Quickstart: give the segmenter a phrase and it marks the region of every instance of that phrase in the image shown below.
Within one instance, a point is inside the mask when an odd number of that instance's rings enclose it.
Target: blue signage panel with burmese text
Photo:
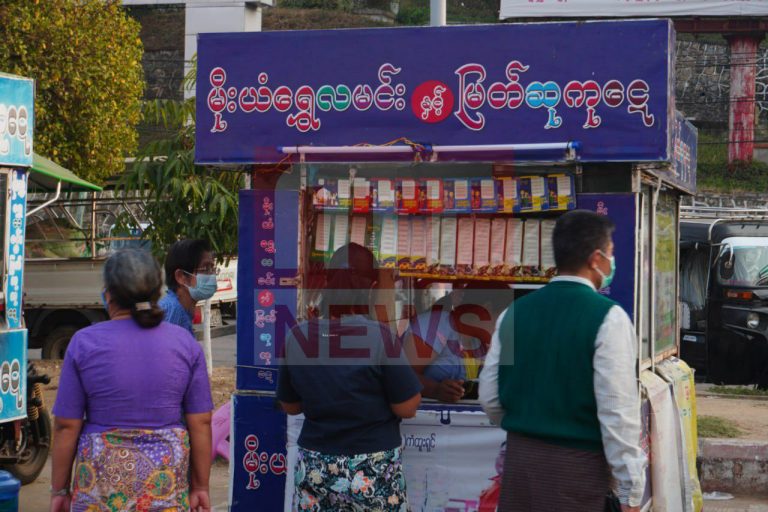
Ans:
[[[32,165],[33,157],[34,101],[34,80],[0,73],[0,166],[19,167],[28,167]]]
[[[285,157],[277,148],[284,146],[347,146],[361,144],[379,145],[406,139],[427,148],[438,146],[581,142],[578,157],[584,161],[657,161],[670,159],[671,72],[674,36],[669,20],[635,20],[576,23],[520,24],[285,32],[200,34],[198,46],[196,161],[203,163],[259,163],[279,161]],[[463,160],[488,159],[488,154],[461,154]],[[552,155],[551,160],[563,159],[563,154]],[[515,158],[525,158],[525,153],[517,152]]]

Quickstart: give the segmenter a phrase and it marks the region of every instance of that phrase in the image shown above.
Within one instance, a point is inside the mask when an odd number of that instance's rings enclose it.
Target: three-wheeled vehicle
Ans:
[[[33,366],[28,364],[28,334],[22,313],[26,220],[35,210],[27,211],[28,190],[54,191],[57,200],[64,188],[73,187],[92,186],[65,169],[33,153],[34,112],[34,80],[0,73],[0,226],[3,234],[0,241],[0,466],[10,471],[24,484],[34,481],[43,469],[48,457],[51,441],[51,422],[43,400],[42,385],[49,382],[49,377],[37,373]]]
[[[681,214],[681,330],[681,356],[710,382],[722,384],[756,385],[761,388],[768,388],[768,211],[696,207],[683,207]]]

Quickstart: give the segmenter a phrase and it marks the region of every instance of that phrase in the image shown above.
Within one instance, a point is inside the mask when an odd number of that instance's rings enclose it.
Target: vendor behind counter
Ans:
[[[410,361],[423,386],[422,396],[454,404],[463,398],[477,398],[477,380],[490,343],[497,318],[512,302],[513,292],[506,284],[498,282],[473,282],[468,284],[455,286],[451,293],[436,302],[428,309],[412,318],[404,335],[404,345]]]

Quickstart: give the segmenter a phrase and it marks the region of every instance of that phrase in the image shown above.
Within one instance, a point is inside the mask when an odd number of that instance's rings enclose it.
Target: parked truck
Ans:
[[[116,198],[112,192],[79,193],[70,198],[51,203],[48,196],[31,197],[31,205],[43,206],[28,219],[28,236],[26,246],[25,292],[23,309],[29,333],[29,348],[42,348],[42,358],[62,359],[71,336],[79,329],[108,318],[101,301],[103,285],[102,271],[105,261],[112,252],[125,247],[143,247],[150,250],[149,242],[141,239],[141,230],[148,225],[143,216],[143,205],[141,201]],[[225,315],[234,314],[237,297],[236,283],[237,259],[232,259],[219,268],[217,292],[211,300],[212,314],[211,327],[222,324],[222,311]],[[140,228],[118,231],[119,215],[132,215]],[[201,315],[197,314],[195,324],[201,326]]]

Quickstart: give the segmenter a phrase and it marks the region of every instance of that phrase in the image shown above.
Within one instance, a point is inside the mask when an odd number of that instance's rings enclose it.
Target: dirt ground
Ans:
[[[234,368],[221,367],[213,369],[213,374],[211,378],[212,396],[214,402],[215,408],[229,401],[235,387],[235,373]],[[61,369],[63,361],[59,360],[37,360],[33,362],[39,373],[47,374],[51,379],[51,383],[44,387],[44,400],[46,408],[50,411],[53,407],[58,389]]]
[[[720,398],[699,396],[697,400],[697,411],[698,415],[714,416],[731,420],[742,432],[741,439],[758,440],[768,440],[768,400]]]

